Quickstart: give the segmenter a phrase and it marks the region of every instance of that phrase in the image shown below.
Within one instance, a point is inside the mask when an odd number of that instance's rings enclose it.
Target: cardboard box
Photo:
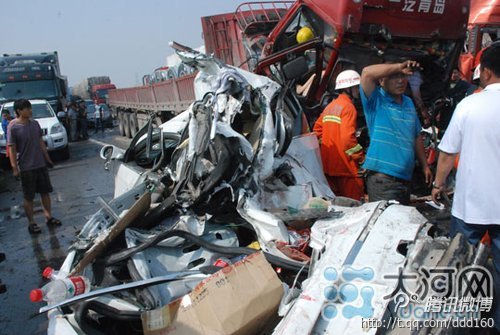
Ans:
[[[145,335],[188,334],[212,335],[233,334],[241,335],[250,334],[257,334],[262,327],[272,318],[276,315],[279,304],[283,294],[282,284],[275,272],[262,253],[255,253],[232,265],[227,266],[203,281],[189,294],[161,308],[143,313],[141,318]]]

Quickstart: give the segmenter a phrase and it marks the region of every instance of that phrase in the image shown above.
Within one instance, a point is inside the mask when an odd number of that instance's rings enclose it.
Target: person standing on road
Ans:
[[[79,102],[78,111],[78,115],[80,126],[80,135],[83,140],[87,140],[89,136],[88,137],[88,132],[87,127],[88,129],[87,118],[87,113],[86,106],[84,101]]]
[[[78,117],[76,109],[76,105],[73,101],[69,106],[68,111],[68,119],[70,127],[70,135],[71,141],[77,141],[77,125]]]
[[[341,196],[345,196],[359,201],[364,195],[364,185],[363,180],[358,174],[360,164],[364,159],[363,147],[358,142],[356,136],[357,122],[357,112],[352,99],[359,99],[359,90],[360,76],[355,70],[346,70],[337,75],[335,89],[341,91],[340,95],[327,106],[316,122],[313,129],[321,143],[321,155],[324,172],[331,187],[335,194]]]
[[[7,139],[8,133],[8,131],[7,131],[9,123],[12,121],[12,118],[10,114],[9,110],[5,109],[2,112],[2,128],[4,135],[6,139],[6,144],[8,141],[8,137]],[[9,155],[9,150],[6,150],[6,157],[10,156]]]
[[[13,174],[16,178],[20,175],[24,198],[24,210],[29,223],[28,228],[29,232],[33,234],[40,233],[41,229],[35,222],[33,216],[33,200],[36,192],[41,194],[41,201],[45,218],[48,225],[60,225],[61,221],[52,217],[51,208],[51,201],[49,193],[53,191],[48,172],[47,165],[53,166],[53,163],[49,156],[44,142],[42,136],[42,131],[37,121],[32,120],[32,110],[31,103],[25,99],[21,99],[14,102],[14,109],[18,117],[15,122],[11,122],[8,129],[8,145],[10,152],[9,157],[13,172]]]
[[[5,135],[7,135],[7,129],[8,125],[12,119],[9,110],[5,109],[2,112],[2,129]]]
[[[438,147],[440,151],[437,168],[436,177],[433,185],[432,198],[436,203],[440,194],[444,191],[446,179],[454,165],[456,155],[461,154],[456,177],[456,185],[452,208],[452,215],[450,233],[452,237],[460,232],[466,237],[471,244],[477,245],[487,230],[491,239],[491,246],[495,275],[495,294],[496,308],[494,315],[496,329],[500,332],[500,207],[497,193],[500,188],[500,180],[498,176],[500,168],[500,44],[486,49],[481,56],[480,79],[481,86],[485,90],[467,97],[458,104],[448,127]]]
[[[103,134],[104,133],[103,118],[103,112],[102,107],[97,104],[95,106],[94,119],[95,117],[95,133],[97,133],[99,129],[100,127]]]
[[[410,200],[410,184],[415,164],[415,155],[416,155],[425,176],[426,183],[430,184],[432,180],[432,173],[427,163],[422,139],[420,135],[421,127],[414,105],[410,98],[404,95],[408,82],[407,76],[411,75],[420,67],[416,61],[406,61],[402,63],[386,64],[378,64],[365,67],[361,75],[361,88],[360,93],[370,138],[370,143],[363,168],[367,170],[366,184],[369,201],[390,200],[396,200],[403,204],[408,205]]]

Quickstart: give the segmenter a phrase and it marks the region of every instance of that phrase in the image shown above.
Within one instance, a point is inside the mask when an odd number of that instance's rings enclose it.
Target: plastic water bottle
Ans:
[[[54,269],[50,267],[46,267],[42,273],[42,276],[45,278],[53,280],[62,279],[63,279],[68,277],[68,273],[67,273],[63,271],[55,271]]]
[[[43,300],[52,303],[56,303],[80,294],[90,291],[90,283],[88,279],[82,276],[76,276],[60,279],[56,279],[43,286],[42,288],[32,290],[30,293],[30,300],[33,302],[39,302]]]
[[[20,213],[19,206],[17,205],[15,205],[11,207],[11,211],[10,216],[11,219],[16,219],[20,218]]]

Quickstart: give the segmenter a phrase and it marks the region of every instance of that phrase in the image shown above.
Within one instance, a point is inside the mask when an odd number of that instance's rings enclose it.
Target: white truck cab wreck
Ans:
[[[114,199],[108,203],[101,201],[102,207],[88,221],[80,232],[61,269],[70,275],[78,273],[91,279],[93,289],[88,293],[42,307],[41,312],[49,312],[49,334],[120,333],[176,334],[175,321],[166,322],[164,307],[179,299],[185,304],[187,295],[201,287],[214,272],[213,266],[220,260],[230,264],[260,250],[279,275],[274,274],[282,283],[281,301],[258,323],[241,318],[242,333],[309,334],[360,334],[363,319],[388,320],[402,306],[422,305],[419,281],[405,283],[408,290],[415,293],[410,301],[395,295],[401,274],[415,275],[422,266],[429,268],[451,266],[464,267],[472,261],[473,251],[460,234],[453,240],[435,236],[435,230],[415,208],[384,201],[364,204],[348,199],[336,197],[329,188],[322,171],[317,139],[314,134],[293,134],[294,123],[301,113],[289,92],[290,88],[279,85],[268,78],[225,65],[213,58],[187,48],[176,51],[185,63],[199,70],[195,83],[196,99],[186,112],[155,128],[152,121],[137,133],[126,152],[110,145],[100,151],[107,169],[118,163]],[[160,323],[145,322],[144,313],[155,313]],[[196,334],[216,333],[207,328],[191,329]],[[223,310],[209,312],[224,320]],[[374,335],[378,329],[365,327],[364,332]],[[244,298],[243,292],[233,292]]]

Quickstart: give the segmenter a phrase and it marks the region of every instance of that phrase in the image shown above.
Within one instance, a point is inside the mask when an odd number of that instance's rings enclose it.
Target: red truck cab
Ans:
[[[97,101],[98,104],[105,103],[107,103],[108,95],[108,91],[116,88],[117,87],[113,84],[100,84],[98,85],[93,85],[91,89],[92,96],[92,100]]]
[[[444,88],[459,57],[465,36],[469,11],[469,1],[421,0],[408,1],[400,0],[370,0],[360,1],[300,0],[295,2],[284,18],[280,21],[268,37],[256,72],[268,75],[277,81],[282,83],[286,67],[300,57],[304,57],[308,68],[305,75],[297,80],[296,84],[303,84],[314,75],[311,86],[304,98],[306,110],[313,110],[313,114],[319,114],[318,104],[329,92],[333,91],[333,84],[337,74],[346,69],[353,69],[359,72],[367,65],[405,58],[419,61],[423,67],[422,75],[425,79],[423,95],[429,100],[437,97]],[[311,27],[315,37],[304,43],[298,43],[296,37],[299,30],[306,26]]]
[[[402,57],[414,59],[422,63],[424,82],[422,89],[422,97],[427,103],[440,96],[445,88],[463,47],[469,14],[469,0],[336,0],[299,0],[294,2],[286,1],[244,3],[233,13],[216,15],[202,18],[203,35],[207,54],[211,54],[228,64],[268,76],[285,87],[311,85],[304,95],[287,100],[287,108],[293,110],[294,119],[299,113],[307,115],[310,125],[322,109],[322,102],[326,102],[334,93],[333,83],[338,73],[346,69],[354,69],[360,72],[364,66]],[[195,73],[183,77],[155,83],[149,78],[148,85],[110,91],[109,103],[120,123],[121,135],[132,136],[147,120],[153,111],[162,122],[187,108],[195,98],[193,84]],[[297,43],[296,35],[301,26],[311,26],[315,37],[304,43]],[[297,78],[285,78],[285,74],[302,69],[305,64],[306,72]]]
[[[468,27],[468,34],[464,52],[460,57],[460,71],[465,78],[470,81],[473,73],[479,62],[481,51],[491,43],[500,38],[500,1],[496,0],[471,0],[470,7],[471,5]]]

